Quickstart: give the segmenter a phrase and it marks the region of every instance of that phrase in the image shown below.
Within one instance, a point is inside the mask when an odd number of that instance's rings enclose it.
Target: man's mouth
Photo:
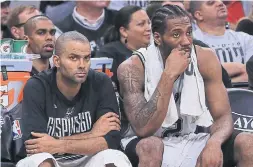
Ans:
[[[77,76],[81,78],[86,76],[88,74],[85,72],[79,72],[75,74],[77,75]]]
[[[53,51],[54,49],[54,45],[52,44],[48,44],[44,45],[45,50],[48,51]]]
[[[225,8],[223,7],[219,9],[218,12],[226,12]]]

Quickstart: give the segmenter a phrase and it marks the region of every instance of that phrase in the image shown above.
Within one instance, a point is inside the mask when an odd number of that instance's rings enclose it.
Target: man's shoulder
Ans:
[[[65,32],[70,30],[72,28],[70,27],[74,25],[72,24],[74,21],[72,14],[73,13],[69,14],[65,19],[64,17],[63,21],[57,22],[55,23],[56,27],[58,27],[61,31]]]
[[[50,69],[40,72],[35,75],[34,75],[28,80],[30,81],[31,79],[31,84],[36,84],[34,85],[39,84],[44,86],[44,87],[48,85],[49,85],[49,87],[51,87],[50,84],[51,86],[52,82],[54,75],[53,75],[56,69],[55,68],[51,68],[53,69]]]
[[[97,84],[102,84],[102,83],[107,81],[110,80],[109,75],[108,77],[105,73],[101,72],[91,69],[90,69],[88,74],[88,78],[87,78],[90,82],[92,85]]]
[[[215,71],[219,70],[221,67],[221,65],[218,59],[218,58],[213,50],[209,48],[204,47],[196,46],[196,50],[198,65],[199,70],[203,78],[209,78],[210,74],[214,72]]]
[[[245,38],[245,37],[248,38],[253,38],[253,36],[250,35],[244,32],[239,32],[232,30],[228,29],[230,30],[226,30],[226,33],[239,39],[240,40],[246,39]]]
[[[114,20],[118,12],[118,11],[110,9],[105,9],[105,11],[107,19],[110,19],[108,20],[112,21],[113,24],[114,22]]]
[[[111,52],[118,51],[120,43],[119,41],[115,41],[108,43],[101,47],[101,49],[97,52],[101,52],[99,51],[104,52]]]
[[[130,78],[133,77],[138,77],[138,81],[142,82],[143,80],[144,82],[144,75],[145,77],[144,71],[144,67],[140,59],[137,55],[134,55],[132,56],[119,65],[117,72],[118,79],[122,82],[123,81],[129,76]]]
[[[196,45],[203,47],[209,48],[209,46],[200,40],[194,39],[193,40],[193,44]]]
[[[44,86],[42,81],[41,83],[41,79],[40,81],[39,77],[35,76],[32,76],[26,83],[24,88],[24,92],[30,93],[34,91],[39,92],[37,91],[41,92],[44,92]]]
[[[207,47],[204,47],[199,45],[195,45],[196,49],[196,51],[198,62],[199,60],[201,61],[208,62],[209,59],[217,58],[216,54],[214,52],[211,48]]]

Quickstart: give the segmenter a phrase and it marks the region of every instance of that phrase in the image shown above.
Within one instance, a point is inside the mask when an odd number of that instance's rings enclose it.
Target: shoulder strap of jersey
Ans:
[[[132,55],[137,55],[141,61],[142,64],[145,70],[145,59],[142,53],[138,51],[134,51]]]

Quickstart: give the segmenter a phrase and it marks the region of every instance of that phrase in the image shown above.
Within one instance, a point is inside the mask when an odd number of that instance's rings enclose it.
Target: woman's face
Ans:
[[[125,32],[127,37],[128,45],[130,45],[136,49],[143,48],[141,47],[146,47],[150,44],[151,30],[151,23],[149,18],[147,14],[144,10],[139,10],[132,14],[128,27]]]

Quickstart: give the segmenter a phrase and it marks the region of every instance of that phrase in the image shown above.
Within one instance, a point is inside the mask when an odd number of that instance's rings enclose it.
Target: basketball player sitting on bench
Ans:
[[[187,13],[178,6],[171,5],[167,5],[158,9],[155,13],[152,19],[152,30],[154,38],[154,43],[147,48],[141,49],[134,53],[133,56],[121,64],[118,69],[118,76],[120,84],[120,92],[123,99],[125,111],[128,119],[131,126],[125,134],[125,138],[121,141],[125,151],[131,161],[135,158],[139,161],[139,167],[156,167],[160,166],[187,167],[220,167],[225,166],[250,167],[253,163],[253,138],[251,134],[239,133],[233,133],[233,122],[227,93],[222,81],[220,64],[214,52],[207,48],[192,45],[192,30],[191,21]],[[210,127],[210,134],[204,133],[194,134],[197,125]]]

